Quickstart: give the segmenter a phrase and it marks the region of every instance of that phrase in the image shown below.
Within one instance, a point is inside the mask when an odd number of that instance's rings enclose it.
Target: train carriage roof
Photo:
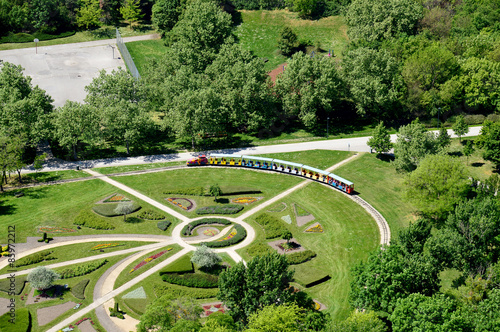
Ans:
[[[210,157],[223,158],[241,158],[241,155],[231,154],[217,154],[214,153],[210,154]]]
[[[336,180],[341,182],[349,186],[351,186],[353,183],[343,178],[332,173],[329,173],[329,176],[332,178],[336,179]]]
[[[246,159],[260,161],[272,162],[274,160],[271,158],[260,157],[244,155],[241,157],[244,159]]]
[[[311,171],[314,172],[328,176],[328,175],[332,173],[322,170],[312,167],[305,165],[301,167],[304,169],[306,169]]]
[[[303,165],[304,164],[300,164],[292,162],[282,160],[278,159],[274,159],[273,162],[275,163],[284,164],[289,166],[298,167],[302,167]]]

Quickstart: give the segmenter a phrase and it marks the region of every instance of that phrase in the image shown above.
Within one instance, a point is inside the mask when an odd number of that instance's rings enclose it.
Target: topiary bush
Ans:
[[[98,269],[104,265],[108,262],[106,258],[101,260],[93,261],[85,264],[81,264],[71,268],[67,268],[62,270],[59,272],[61,279],[66,279],[74,277],[76,277],[88,274]]]
[[[163,221],[159,221],[157,224],[157,226],[160,230],[165,231],[166,231],[171,224],[171,222],[167,220]]]
[[[238,224],[235,224],[235,227],[236,233],[233,237],[226,239],[219,240],[210,242],[205,242],[199,243],[206,246],[210,248],[215,248],[226,247],[240,242],[247,237],[247,233],[244,227]]]
[[[174,286],[167,284],[155,284],[153,287],[156,297],[166,296],[170,299],[186,298],[203,299],[216,297],[218,292],[218,288],[189,288],[182,286]]]
[[[92,207],[92,210],[96,213],[102,216],[107,217],[111,217],[122,216],[122,214],[120,214],[115,211],[117,207],[118,207],[120,203],[106,203],[104,204],[97,204]],[[132,205],[131,210],[129,214],[133,213],[141,209],[141,206],[134,202],[130,204]]]
[[[204,219],[195,220],[191,222],[184,227],[181,232],[182,235],[186,236],[190,236],[195,228],[201,225],[220,224],[224,225],[228,225],[232,224],[232,222],[228,220],[220,218],[202,218]]]
[[[210,274],[192,273],[181,274],[175,273],[168,273],[162,275],[162,280],[170,283],[189,287],[202,288],[213,288],[218,287],[218,277]]]
[[[200,215],[207,214],[235,214],[241,211],[244,207],[240,205],[217,205],[215,206],[209,206],[200,208],[196,210],[196,213]]]
[[[266,213],[265,213],[258,216],[258,217],[254,220],[264,228],[265,234],[266,239],[273,239],[282,236],[283,232],[288,229],[283,225],[281,220],[277,218]]]
[[[310,250],[305,250],[305,251],[287,254],[286,256],[289,264],[292,265],[299,264],[307,261],[315,257],[316,257],[316,253],[314,251]]]
[[[149,209],[143,209],[135,216],[138,218],[146,220],[163,220],[167,217],[166,216],[153,210]]]
[[[71,288],[71,292],[76,298],[81,299],[85,299],[85,297],[84,293],[87,286],[90,281],[89,279],[84,279]]]
[[[93,213],[88,211],[82,211],[75,219],[73,222],[76,225],[83,226],[94,229],[101,230],[111,230],[115,228],[113,225],[100,218],[100,217]]]
[[[190,188],[184,188],[164,191],[163,194],[168,195],[174,194],[181,195],[200,196],[204,196],[206,195],[206,191],[204,187],[194,187]]]
[[[53,254],[52,253],[52,251],[43,251],[27,256],[26,256],[16,261],[15,265],[16,267],[20,267],[35,264],[44,261],[53,260],[58,258],[49,255]]]

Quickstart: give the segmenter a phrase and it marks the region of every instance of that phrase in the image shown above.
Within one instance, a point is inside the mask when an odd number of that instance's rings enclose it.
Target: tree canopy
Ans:
[[[33,288],[40,290],[44,290],[52,287],[54,281],[60,278],[59,274],[50,269],[43,266],[39,266],[32,270],[28,275],[27,279],[30,283]]]

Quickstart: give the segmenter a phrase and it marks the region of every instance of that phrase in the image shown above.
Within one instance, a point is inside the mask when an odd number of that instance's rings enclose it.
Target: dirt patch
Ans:
[[[91,321],[90,320],[86,320],[78,325],[78,329],[79,328],[81,332],[96,332],[96,331],[92,325]]]
[[[290,239],[290,243],[294,243],[298,246],[297,247],[291,250],[284,251],[281,247],[280,249],[280,244],[285,243],[286,243],[286,240],[280,239],[275,241],[269,242],[267,243],[280,254],[286,254],[299,252],[304,251],[307,249],[302,246],[301,246],[295,238],[291,238],[293,239]]]
[[[56,319],[63,314],[68,311],[74,308],[77,303],[71,301],[64,303],[53,306],[37,309],[37,317],[39,326],[45,325]]]
[[[305,216],[299,216],[299,214],[297,212],[297,205],[295,204],[294,203],[293,208],[296,218],[297,224],[300,228],[301,227],[314,220],[316,220],[315,219],[314,215],[310,214],[309,214]]]
[[[270,77],[273,83],[276,81],[277,76],[283,72],[285,67],[287,63],[282,63],[275,69],[269,72],[268,74]]]
[[[10,300],[5,298],[0,298],[0,316],[4,315],[5,313],[9,312],[10,308],[8,307],[6,307],[10,304]]]

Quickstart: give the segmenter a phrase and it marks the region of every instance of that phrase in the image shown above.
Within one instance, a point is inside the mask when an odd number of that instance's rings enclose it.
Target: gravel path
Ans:
[[[41,326],[45,325],[56,319],[68,311],[73,309],[76,304],[75,302],[70,301],[68,302],[48,307],[37,309],[37,315],[38,325]]]

